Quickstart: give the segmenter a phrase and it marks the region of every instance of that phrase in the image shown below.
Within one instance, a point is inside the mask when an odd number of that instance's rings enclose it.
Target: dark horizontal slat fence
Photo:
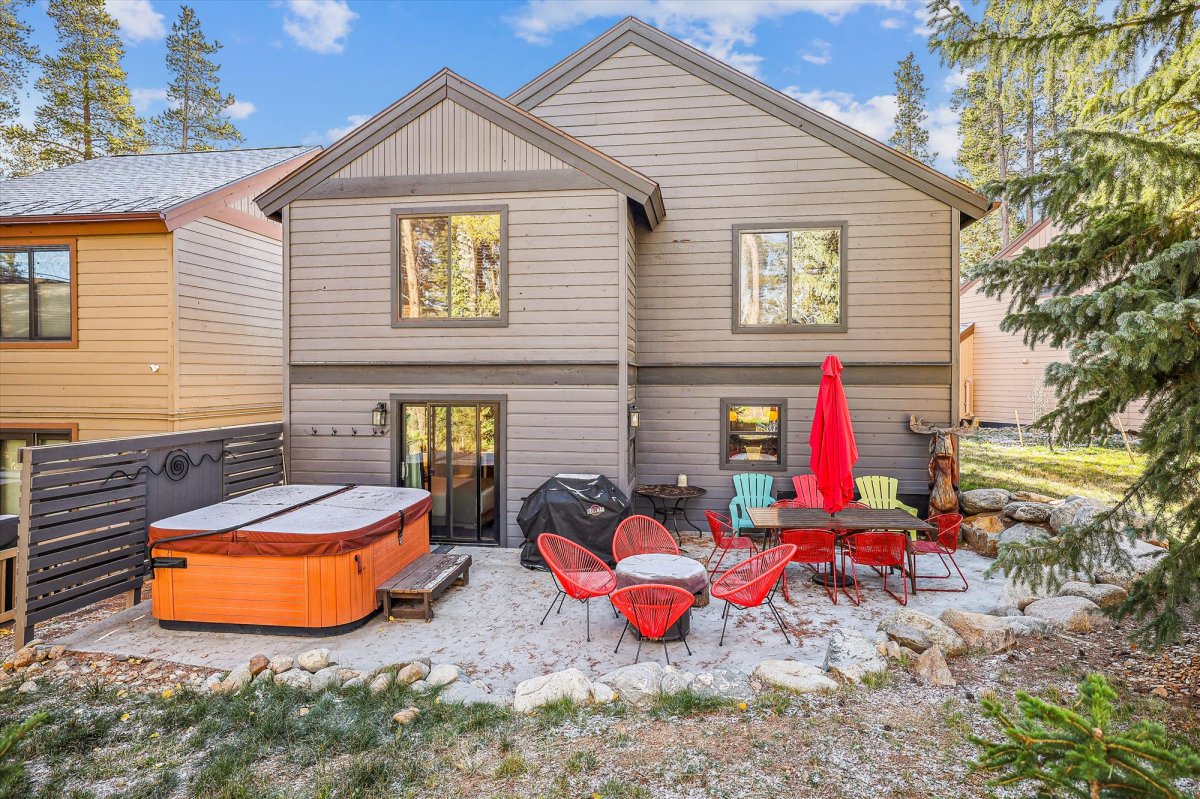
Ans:
[[[36,624],[123,593],[136,603],[147,571],[147,528],[154,521],[284,481],[281,423],[269,423],[21,449],[21,505],[14,587],[16,648],[33,637]]]

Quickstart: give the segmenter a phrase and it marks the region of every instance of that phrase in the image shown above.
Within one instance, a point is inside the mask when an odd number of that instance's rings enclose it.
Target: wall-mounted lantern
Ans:
[[[376,428],[386,428],[388,420],[388,410],[385,402],[379,402],[372,411],[372,426]]]
[[[640,426],[640,411],[636,405],[631,405],[628,412],[629,416],[629,428],[636,431]]]

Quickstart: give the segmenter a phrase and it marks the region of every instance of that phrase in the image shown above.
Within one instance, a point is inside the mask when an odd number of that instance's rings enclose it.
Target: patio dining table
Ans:
[[[782,529],[816,529],[831,530],[840,538],[853,533],[867,531],[935,532],[938,528],[900,509],[848,508],[831,515],[821,508],[760,507],[747,509],[755,528],[766,530],[777,538]],[[917,591],[914,557],[909,553],[910,590],[913,594]]]

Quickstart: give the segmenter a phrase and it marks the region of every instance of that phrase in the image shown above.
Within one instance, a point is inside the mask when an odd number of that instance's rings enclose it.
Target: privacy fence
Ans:
[[[147,535],[149,523],[263,487],[283,484],[282,423],[269,423],[20,449],[20,516],[13,586],[15,647],[33,638],[36,624],[122,594],[137,603],[147,571]]]

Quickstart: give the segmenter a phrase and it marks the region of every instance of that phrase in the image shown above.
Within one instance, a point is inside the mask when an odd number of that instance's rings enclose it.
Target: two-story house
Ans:
[[[317,148],[284,148],[143,155],[100,158],[0,183],[0,514],[17,512],[17,451],[24,446],[277,420],[281,417],[281,226],[263,215],[251,198],[315,155]]]
[[[905,495],[926,494],[927,441],[907,430],[909,414],[949,423],[956,407],[958,231],[989,211],[989,199],[637,20],[628,18],[504,100],[444,69],[259,197],[259,206],[284,224],[285,415],[291,480],[425,485],[434,493],[433,539],[511,545],[522,540],[514,520],[525,495],[555,472],[603,472],[628,491],[634,482],[674,482],[680,472],[707,491],[706,508],[727,506],[733,472],[762,469],[783,477],[807,470],[807,438],[824,356],[839,354],[861,453],[860,470],[897,476]]]

